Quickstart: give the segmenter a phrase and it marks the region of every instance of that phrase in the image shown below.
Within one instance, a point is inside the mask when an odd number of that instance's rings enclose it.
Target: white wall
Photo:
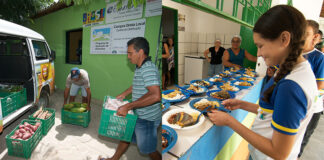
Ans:
[[[306,19],[311,19],[316,21],[319,22],[319,18],[322,6],[323,0],[293,0],[293,6],[299,10],[299,11],[303,13]],[[272,2],[272,6],[278,5],[281,4],[287,4],[287,0],[273,0]]]
[[[178,10],[178,14],[185,14],[185,21],[184,25],[185,27],[185,31],[179,31],[178,36],[178,81],[181,86],[184,81],[184,55],[192,55],[203,56],[203,52],[208,48],[213,46],[215,39],[221,39],[223,48],[229,48],[231,45],[230,41],[233,35],[239,35],[240,31],[240,25],[236,23],[229,21],[211,14],[206,13],[190,7],[174,2],[170,0],[163,0],[161,5],[176,9]],[[232,15],[233,1],[224,1],[224,11],[231,15]],[[205,3],[216,8],[216,0],[201,0]],[[241,18],[242,10],[242,6],[239,6],[238,13],[238,17]],[[179,25],[183,25],[180,22]]]

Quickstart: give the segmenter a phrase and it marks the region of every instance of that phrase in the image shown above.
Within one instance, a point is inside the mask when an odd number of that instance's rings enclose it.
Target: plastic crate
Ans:
[[[2,109],[2,113],[4,118],[5,117],[16,110],[18,105],[21,105],[19,104],[20,102],[20,96],[18,92],[2,92],[1,90],[0,94],[1,100],[0,98]]]
[[[82,126],[85,128],[88,127],[89,124],[91,119],[90,114],[91,116],[91,111],[87,111],[82,113],[76,113],[68,111],[67,111],[62,108],[61,111],[61,118],[62,124],[70,124]]]
[[[44,119],[35,118],[33,117],[34,113],[28,117],[30,118],[28,119],[35,120],[40,120],[42,123],[42,133],[43,135],[47,135],[48,132],[55,123],[55,109],[50,108],[46,108],[43,110],[47,111],[46,110],[50,113],[52,113],[51,117],[47,118],[49,119],[42,120]]]
[[[19,125],[9,134],[6,137],[6,143],[8,150],[8,155],[13,156],[25,158],[30,158],[31,156],[32,151],[33,151],[39,142],[42,138],[42,128],[41,130],[42,125],[42,123],[40,126],[28,140],[22,140],[12,139],[10,138],[19,127]],[[30,124],[35,125],[36,123],[36,121],[32,120],[21,120],[23,121],[19,124],[24,124],[22,123],[27,122]]]
[[[99,131],[98,129],[99,135],[105,136],[116,139],[129,142],[133,139],[132,138],[134,131],[136,123],[137,117],[136,115],[128,114],[124,117],[116,116],[116,111],[105,109],[104,107],[103,105],[99,129]],[[104,102],[104,105],[106,101],[107,97],[106,95]]]

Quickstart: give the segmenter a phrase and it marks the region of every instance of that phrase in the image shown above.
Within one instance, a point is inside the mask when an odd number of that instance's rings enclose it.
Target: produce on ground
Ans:
[[[24,124],[20,125],[19,124],[19,129],[17,129],[14,133],[14,135],[9,138],[20,140],[28,140],[36,131],[39,128],[40,124],[38,121],[35,125],[32,125],[28,123],[28,122],[24,122]]]

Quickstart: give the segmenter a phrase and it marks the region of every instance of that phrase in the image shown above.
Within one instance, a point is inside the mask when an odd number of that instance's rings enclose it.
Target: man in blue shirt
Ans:
[[[308,61],[310,64],[316,78],[317,86],[318,90],[324,89],[324,54],[320,51],[316,49],[315,50],[315,46],[318,42],[318,36],[320,36],[318,33],[319,28],[319,24],[316,22],[312,20],[307,20],[306,37],[304,48],[303,53],[304,51],[304,56]],[[313,133],[318,124],[320,117],[323,112],[323,102],[322,97],[318,97],[317,104],[315,108],[313,117],[312,118],[307,127],[298,157],[302,155],[304,148],[307,144],[309,139]]]
[[[124,105],[120,107],[117,111],[117,115],[126,116],[129,110],[134,110],[134,112],[138,117],[134,131],[133,136],[132,142],[136,143],[138,147],[140,152],[147,155],[153,160],[161,160],[162,158],[161,154],[157,150],[157,129],[161,122],[162,113],[161,109],[161,105],[160,74],[157,68],[151,60],[149,56],[149,43],[145,38],[141,37],[136,38],[132,39],[127,43],[128,48],[127,52],[128,54],[128,58],[131,62],[136,65],[132,86],[131,86],[117,97],[119,99],[124,99],[128,95],[132,93],[132,102]],[[112,158],[108,158],[105,160],[118,160],[126,151],[130,143],[121,140],[115,153]]]

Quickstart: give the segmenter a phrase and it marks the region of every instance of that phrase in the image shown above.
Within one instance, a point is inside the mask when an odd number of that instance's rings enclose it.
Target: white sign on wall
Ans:
[[[135,19],[140,18],[142,18],[143,12],[143,5],[138,5],[136,8],[132,5],[129,9],[128,6],[128,0],[123,0],[122,5],[123,6],[119,9],[117,9],[117,2],[115,2],[107,4],[106,11],[106,23],[111,23],[123,21]]]
[[[136,20],[118,23],[105,25],[102,26],[92,27],[91,32],[91,46],[90,53],[93,54],[127,54],[127,42],[131,39],[135,37],[144,37],[146,20],[144,19],[138,19],[140,20]]]
[[[162,15],[162,0],[147,0],[146,2],[145,17],[149,17]]]

